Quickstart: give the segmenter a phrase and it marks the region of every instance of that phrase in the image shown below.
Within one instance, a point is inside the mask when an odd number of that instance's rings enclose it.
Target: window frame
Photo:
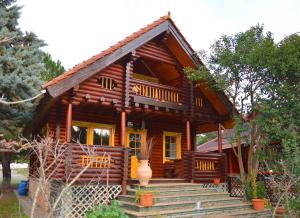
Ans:
[[[93,131],[96,127],[97,128],[109,129],[111,132],[109,140],[109,144],[108,146],[115,146],[114,142],[115,134],[115,125],[108,124],[104,124],[91,122],[82,121],[72,120],[72,127],[73,125],[76,126],[83,127],[87,128],[87,140],[86,144],[89,145],[93,145],[94,137]],[[105,146],[107,145],[99,145],[101,146]]]
[[[130,148],[129,141],[130,143],[129,136],[131,134],[141,134],[141,148],[139,149],[142,149],[142,145],[145,143],[146,143],[147,134],[147,130],[146,129],[136,130],[132,129],[134,128],[126,128],[126,143],[125,147],[128,148]]]
[[[169,162],[173,162],[173,160],[180,160],[181,158],[181,139],[182,133],[174,132],[164,131],[163,134],[163,163]],[[167,159],[166,154],[166,136],[175,137],[176,137],[176,158],[172,159]]]

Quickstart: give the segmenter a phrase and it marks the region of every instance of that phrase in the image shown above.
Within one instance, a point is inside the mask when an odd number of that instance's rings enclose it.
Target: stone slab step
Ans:
[[[187,187],[183,188],[179,187],[170,187],[162,189],[156,188],[158,189],[151,189],[145,188],[148,190],[155,192],[156,195],[178,195],[178,193],[182,193],[183,192],[187,194],[192,194],[196,192],[199,193],[214,193],[221,192],[215,189],[198,187],[199,186],[194,186],[196,187]],[[127,191],[129,195],[135,195],[135,192],[139,189],[137,188],[127,188]],[[226,193],[228,192],[223,192]]]
[[[166,202],[185,201],[189,200],[191,201],[198,202],[196,201],[206,202],[210,201],[212,202],[216,202],[220,201],[229,200],[234,202],[242,200],[240,198],[236,198],[230,197],[228,193],[199,193],[187,194],[184,192],[177,195],[155,195],[155,202],[158,203]],[[135,202],[135,196],[133,195],[119,195],[118,200],[129,202]]]
[[[195,187],[203,188],[200,184],[188,183],[162,183],[157,184],[149,184],[146,186],[141,187],[144,188],[154,190],[160,189],[181,188],[181,189]],[[131,184],[130,187],[134,189],[136,189],[140,188],[140,185],[138,184]]]
[[[171,218],[180,217],[195,217],[193,216],[198,215],[200,214],[196,212],[195,207],[190,207],[176,208],[172,209],[168,207],[166,209],[162,210],[158,208],[151,211],[136,211],[125,209],[125,213],[131,217],[173,217]],[[245,203],[239,203],[241,204],[237,204],[227,205],[217,206],[203,207],[201,211],[200,212],[201,218],[203,214],[204,215],[213,215],[213,214],[217,215],[222,214],[228,214],[229,211],[234,212],[240,211],[243,210],[248,210],[251,208],[251,204]]]
[[[136,203],[122,201],[119,202],[123,205],[121,206],[127,210],[129,210],[138,212],[142,212],[161,211],[175,209],[183,209],[188,208],[192,210],[197,207],[196,206],[196,202],[194,201],[182,201],[168,202],[156,203],[151,207],[144,207]],[[212,210],[217,210],[215,211],[224,210],[226,211],[230,209],[243,208],[248,208],[252,205],[249,203],[240,202],[230,203],[226,203],[226,200],[223,204],[215,205],[209,205],[213,203],[211,200],[211,202],[207,201],[205,204],[201,206],[204,212],[209,212]]]
[[[171,178],[167,179],[169,178],[154,178],[149,181],[149,184],[156,184],[171,183],[186,183],[186,180],[185,179],[175,178],[176,179]],[[137,184],[139,183],[138,179],[130,179],[128,182],[131,184]]]

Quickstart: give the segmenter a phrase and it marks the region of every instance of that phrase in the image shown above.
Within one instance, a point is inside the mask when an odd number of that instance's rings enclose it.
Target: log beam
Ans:
[[[190,151],[191,149],[191,136],[190,125],[190,121],[186,121],[186,138],[187,150]]]
[[[71,139],[72,135],[71,137],[72,121],[72,103],[70,102],[67,107],[66,125],[66,142],[71,142]]]
[[[121,139],[121,146],[124,147],[125,147],[125,141],[126,125],[126,113],[127,112],[123,111],[121,113],[121,135],[120,133],[121,137],[120,135]]]

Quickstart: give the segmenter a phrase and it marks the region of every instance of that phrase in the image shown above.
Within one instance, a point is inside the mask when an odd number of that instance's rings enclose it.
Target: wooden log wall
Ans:
[[[158,120],[146,122],[147,136],[149,137],[153,136],[154,138],[154,145],[150,162],[153,173],[153,178],[162,178],[164,177],[163,150],[163,133],[164,131],[181,133],[181,151],[183,155],[183,152],[187,151],[186,144],[186,136],[185,127],[184,123],[175,123],[171,121],[162,120],[156,119]],[[178,178],[183,178],[183,157],[182,155],[182,159],[178,161],[176,161],[176,171],[178,174]]]
[[[73,143],[68,143],[67,145],[70,149],[71,153],[65,153],[64,160],[65,164],[58,166],[56,173],[54,177],[57,180],[62,180],[64,181],[67,177],[71,180],[75,178],[84,168],[82,157],[89,156],[89,155],[94,156],[106,157],[109,156],[111,157],[111,162],[110,166],[106,165],[102,165],[102,168],[98,168],[92,167],[88,168],[79,178],[78,182],[83,183],[94,181],[96,182],[100,180],[104,182],[107,177],[107,172],[109,173],[109,184],[121,184],[122,182],[124,173],[131,175],[130,174],[130,158],[127,158],[129,164],[125,164],[125,154],[124,156],[125,150],[124,148],[116,147],[100,146],[93,148],[93,152],[86,152],[92,149],[87,145],[80,145]],[[68,155],[71,155],[70,167],[67,163]],[[123,167],[127,165],[127,172]],[[69,173],[67,169],[68,169],[69,167]],[[109,170],[107,171],[107,167]]]
[[[192,181],[196,183],[212,183],[214,178],[220,178],[222,183],[226,181],[227,173],[227,158],[225,153],[205,153],[190,151],[192,152],[186,152],[183,154],[184,166],[184,178],[189,181]]]

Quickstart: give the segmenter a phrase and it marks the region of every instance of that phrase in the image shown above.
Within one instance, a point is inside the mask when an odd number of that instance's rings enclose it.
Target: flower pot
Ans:
[[[276,217],[280,218],[283,217],[284,217],[285,209],[284,207],[278,207],[276,213]]]
[[[263,210],[264,208],[264,199],[252,199],[253,208],[255,208],[253,209],[260,211],[258,210]]]
[[[151,207],[153,204],[153,193],[142,193],[140,196],[140,205],[146,207]]]
[[[150,167],[149,166],[149,160],[140,160],[140,165],[138,167],[137,172],[137,176],[139,180],[139,182],[141,186],[145,186],[148,185],[150,178],[151,180],[152,175],[152,171]]]
[[[220,178],[215,178],[214,177],[213,182],[215,185],[219,185],[220,183]]]

